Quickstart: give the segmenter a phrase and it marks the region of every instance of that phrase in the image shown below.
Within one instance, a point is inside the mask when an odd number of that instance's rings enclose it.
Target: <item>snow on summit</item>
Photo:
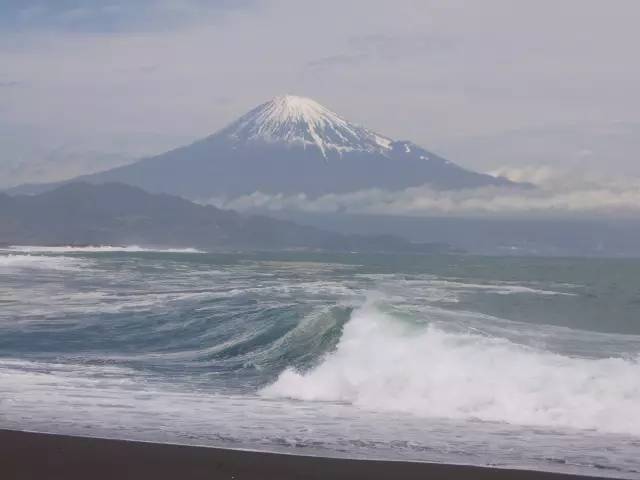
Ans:
[[[339,154],[355,151],[383,153],[390,148],[392,140],[349,122],[311,98],[289,95],[277,97],[255,108],[220,132],[235,143],[267,142],[317,148],[326,159],[331,152]]]
[[[435,189],[449,190],[514,184],[508,180],[467,170],[409,141],[396,141],[350,122],[314,100],[300,96],[286,95],[277,97],[256,107],[218,132],[188,145],[120,167],[78,178],[83,181],[95,183],[116,182],[137,186],[145,190],[172,194],[195,200],[218,198],[232,199],[249,196],[256,194],[291,195],[305,194],[312,199],[328,194],[347,193],[373,189],[393,191],[426,185]]]

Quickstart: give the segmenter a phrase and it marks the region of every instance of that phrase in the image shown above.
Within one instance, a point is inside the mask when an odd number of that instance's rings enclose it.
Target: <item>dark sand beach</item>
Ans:
[[[568,480],[591,479],[596,478],[555,473],[428,463],[341,459],[242,451],[213,448],[139,442],[0,430],[0,478],[15,480],[59,480],[146,479],[159,480],[170,479],[193,480],[231,479],[262,480],[313,479],[370,479],[432,479],[463,480],[467,479]]]

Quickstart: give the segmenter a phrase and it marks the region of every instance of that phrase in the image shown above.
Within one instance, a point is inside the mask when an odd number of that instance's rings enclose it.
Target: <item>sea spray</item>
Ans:
[[[49,270],[68,271],[77,270],[88,263],[86,260],[62,256],[51,256],[24,254],[0,254],[0,273],[8,273],[21,270]]]
[[[366,409],[403,412],[421,416],[505,422],[522,425],[558,426],[640,435],[640,365],[637,360],[617,358],[588,359],[572,357],[534,349],[513,343],[509,340],[470,333],[449,333],[431,325],[409,324],[382,311],[376,303],[369,302],[353,313],[352,319],[347,323],[336,349],[322,364],[307,372],[300,372],[290,368],[284,371],[275,382],[261,391],[262,396],[273,398],[284,397],[303,400],[347,402]]]

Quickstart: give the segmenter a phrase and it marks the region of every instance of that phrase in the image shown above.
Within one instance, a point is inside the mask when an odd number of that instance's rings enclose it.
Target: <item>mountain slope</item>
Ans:
[[[344,235],[261,216],[239,214],[235,212],[196,204],[184,199],[164,194],[150,194],[138,188],[120,184],[101,184],[71,183],[51,191],[34,196],[24,195],[11,196],[0,194],[0,244],[79,245],[114,245],[131,244],[160,247],[195,247],[209,249],[311,249],[337,251],[401,252],[429,252],[447,250],[442,245],[414,244],[394,236]]]
[[[304,193],[311,196],[333,193],[342,193],[371,188],[394,190],[426,184],[443,189],[456,189],[495,185],[515,185],[507,180],[466,170],[410,142],[393,140],[351,123],[311,99],[283,95],[255,108],[222,130],[198,142],[126,166],[78,178],[91,183],[119,182],[135,185],[150,191],[175,194],[194,199],[217,197],[231,198],[256,192],[292,194]]]

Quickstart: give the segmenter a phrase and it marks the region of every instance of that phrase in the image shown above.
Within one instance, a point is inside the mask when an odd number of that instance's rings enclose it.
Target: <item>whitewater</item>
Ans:
[[[640,434],[640,365],[637,360],[613,359],[579,359],[524,347],[502,339],[473,334],[448,333],[431,326],[421,328],[411,327],[369,305],[355,311],[335,350],[316,368],[305,374],[289,369],[280,375],[276,382],[263,390],[264,395],[305,400],[346,402],[372,410],[397,411],[428,417],[475,419],[505,422],[522,425],[559,426],[635,434]]]
[[[12,247],[0,251],[0,428],[5,428],[344,457],[402,459],[529,468],[640,479],[640,326],[637,322],[637,283],[640,278],[640,262],[633,260],[491,258],[464,256],[387,256],[311,254],[211,254],[190,249],[172,250],[104,246],[96,247]]]

